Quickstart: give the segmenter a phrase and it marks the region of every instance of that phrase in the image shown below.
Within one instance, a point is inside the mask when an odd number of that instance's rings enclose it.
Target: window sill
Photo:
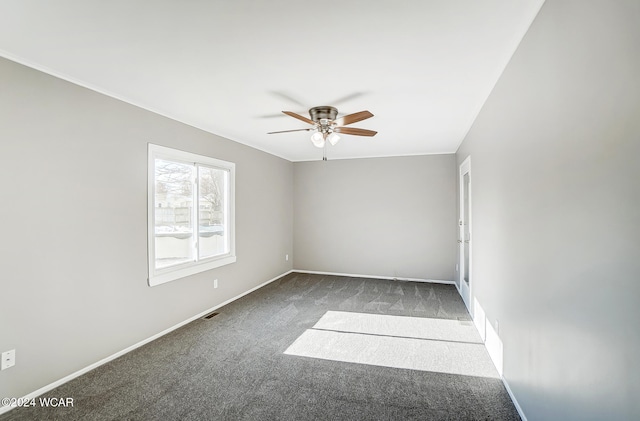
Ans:
[[[163,270],[162,272],[149,277],[148,284],[152,287],[195,274],[236,262],[236,255],[231,255],[229,256],[225,256],[217,259],[199,263],[200,264],[191,265],[184,267],[179,267]]]

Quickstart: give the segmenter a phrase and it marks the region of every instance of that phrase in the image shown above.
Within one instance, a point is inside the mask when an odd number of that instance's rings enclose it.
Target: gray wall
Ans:
[[[354,274],[442,280],[453,280],[455,271],[456,247],[455,182],[455,155],[443,155],[302,162],[294,163],[294,265],[296,269]]]
[[[640,4],[637,0],[595,1],[563,1],[547,0],[457,153],[458,163],[471,154],[473,193],[473,278],[476,295],[492,324],[499,319],[499,333],[504,344],[504,375],[529,420],[640,420],[640,281],[640,226],[638,219],[640,204]]]
[[[287,161],[157,115],[0,58],[0,237],[0,350],[17,349],[16,367],[0,372],[0,396],[20,397],[157,333],[291,269],[284,256],[292,253],[293,165]],[[147,141],[162,145],[236,162],[236,225],[237,263],[152,288],[147,286]],[[214,278],[219,279],[219,289],[212,288]]]

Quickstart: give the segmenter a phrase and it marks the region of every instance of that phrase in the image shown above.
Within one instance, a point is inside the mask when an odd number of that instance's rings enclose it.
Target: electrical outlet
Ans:
[[[15,364],[15,349],[14,349],[2,353],[1,358],[2,358],[1,365],[1,370],[5,370],[6,369],[14,366]]]
[[[496,319],[495,324],[495,330],[496,334],[498,334],[499,336],[500,330],[500,326],[499,321],[500,320]]]
[[[213,286],[214,284],[214,288],[218,288],[218,279],[214,279]]]
[[[459,265],[457,263],[455,266],[455,270],[457,273],[459,269]]]
[[[287,253],[285,256],[285,260],[288,261],[289,260],[289,256]]]

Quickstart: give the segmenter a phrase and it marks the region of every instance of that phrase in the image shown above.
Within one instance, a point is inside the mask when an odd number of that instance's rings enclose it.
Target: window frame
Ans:
[[[235,237],[235,163],[229,162],[206,156],[149,143],[148,148],[147,226],[147,237],[148,283],[151,287],[216,268],[236,262]],[[162,159],[177,162],[181,162],[194,165],[197,171],[199,165],[221,169],[228,171],[228,180],[227,193],[225,199],[225,227],[228,231],[229,241],[229,249],[227,253],[201,259],[198,255],[198,248],[195,249],[195,261],[186,262],[163,268],[156,269],[155,264],[155,159]],[[198,182],[193,179],[194,203],[194,236],[198,239],[199,215]]]

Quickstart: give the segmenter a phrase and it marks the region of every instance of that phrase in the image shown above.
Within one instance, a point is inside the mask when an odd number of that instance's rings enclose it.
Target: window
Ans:
[[[204,156],[149,144],[148,205],[148,235],[149,285],[153,286],[224,265],[235,262],[234,219],[234,196],[235,164]]]

